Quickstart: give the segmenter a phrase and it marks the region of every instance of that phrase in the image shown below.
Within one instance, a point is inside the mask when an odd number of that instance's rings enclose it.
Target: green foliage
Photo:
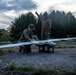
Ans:
[[[36,68],[32,66],[19,66],[21,67],[16,66],[14,63],[9,66],[4,68],[4,70],[11,71],[17,70],[22,71],[34,71]]]
[[[69,67],[57,67],[55,66],[55,67],[50,67],[50,68],[49,67],[45,67],[46,68],[42,67],[42,68],[34,68],[34,67],[29,67],[29,66],[27,67],[25,66],[25,67],[22,67],[22,66],[18,67],[15,64],[13,64],[5,68],[2,69],[0,69],[0,74],[2,70],[2,72],[6,73],[7,72],[8,73],[8,72],[11,73],[12,75],[18,74],[18,75],[72,75],[73,74],[73,75],[76,75],[76,70],[74,68],[71,67],[70,69]],[[1,74],[1,75],[6,75],[6,74]],[[13,74],[13,72],[15,73]],[[8,75],[8,74],[7,75]]]
[[[11,29],[10,33],[12,34],[10,34],[12,38],[13,36],[13,40],[18,40],[20,37],[23,31],[23,30],[27,28],[30,23],[31,25],[31,23],[35,25],[36,21],[35,17],[30,11],[29,13],[20,15],[17,19],[16,17],[15,19],[12,23],[11,21],[12,25],[11,23]]]
[[[74,36],[72,37],[76,36],[76,19],[72,13],[71,12],[65,13],[64,11],[62,12],[53,10],[53,11],[49,13],[49,17],[51,18],[51,22],[52,26],[51,31],[51,37],[59,38],[68,37],[69,36],[70,37]],[[24,29],[26,29],[30,23],[34,24],[36,29],[37,30],[33,33],[37,35],[40,40],[41,36],[41,24],[42,26],[40,19],[38,19],[30,12],[28,12],[28,13],[20,15],[20,16],[14,19],[15,20],[11,22],[10,29],[10,34],[13,39],[14,40],[18,40],[20,37]],[[38,20],[38,22],[35,21]]]
[[[3,54],[4,52],[4,51],[0,49],[0,54]]]
[[[7,52],[11,53],[15,51],[12,50],[8,50]]]
[[[12,71],[17,69],[17,66],[14,64],[13,64],[8,67],[4,69],[8,70]]]
[[[1,30],[0,33],[0,39],[2,35],[2,34]]]
[[[39,37],[37,38],[41,39],[41,25],[42,27],[41,22],[39,18],[38,21],[35,26],[36,29],[35,34]]]
[[[65,13],[66,12],[53,11],[49,14],[50,19],[51,17],[52,25],[52,36],[55,37],[59,37],[57,38],[63,37],[67,37],[67,35],[72,36],[76,36],[76,20],[74,16],[73,16],[71,12]]]
[[[8,31],[3,29],[0,30],[1,32],[0,41],[11,41],[12,39],[10,36]]]

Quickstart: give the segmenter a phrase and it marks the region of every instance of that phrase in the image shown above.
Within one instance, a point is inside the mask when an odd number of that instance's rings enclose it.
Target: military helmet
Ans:
[[[29,27],[27,28],[35,29],[34,25],[33,24],[31,24],[27,26]]]

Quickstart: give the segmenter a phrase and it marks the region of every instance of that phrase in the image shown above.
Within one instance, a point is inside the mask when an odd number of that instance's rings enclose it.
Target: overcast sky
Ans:
[[[76,0],[0,0],[0,29],[7,29],[7,27],[11,24],[11,20],[12,22],[16,16],[17,18],[20,14],[30,12],[30,11],[34,13],[36,10],[38,13],[42,12],[50,10],[50,11],[54,10],[58,10],[68,12],[70,11],[71,12],[76,16]]]

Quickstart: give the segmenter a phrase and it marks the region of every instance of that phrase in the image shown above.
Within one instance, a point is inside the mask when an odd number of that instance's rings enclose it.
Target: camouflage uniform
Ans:
[[[25,29],[22,34],[20,38],[20,40],[26,42],[30,42],[32,38],[33,34],[31,30],[30,32],[28,29]]]
[[[26,42],[30,42],[32,38],[33,34],[33,32],[28,30],[29,29],[25,29],[22,34],[20,38],[20,41]],[[21,51],[30,53],[31,51],[31,44],[29,45],[20,46],[19,52],[20,51],[21,53]]]

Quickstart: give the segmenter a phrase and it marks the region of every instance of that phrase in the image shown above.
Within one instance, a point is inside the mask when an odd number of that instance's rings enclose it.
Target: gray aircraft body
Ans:
[[[60,41],[65,41],[76,40],[76,37],[73,38],[65,38],[55,39],[43,40],[36,41],[26,42],[20,42],[12,44],[0,45],[0,48],[4,48],[15,47],[20,46],[33,44],[46,43],[50,43],[52,45],[57,45],[57,44],[53,42]]]

